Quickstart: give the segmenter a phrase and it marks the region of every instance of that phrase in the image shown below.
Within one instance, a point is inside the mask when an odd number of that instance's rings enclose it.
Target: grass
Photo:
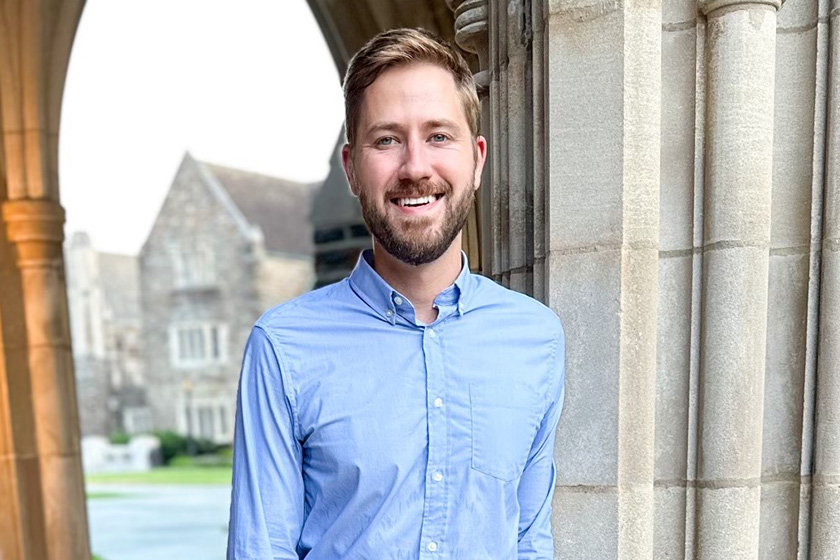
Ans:
[[[159,467],[147,472],[137,473],[122,473],[92,474],[85,477],[87,483],[105,484],[109,483],[130,484],[212,484],[225,485],[231,483],[231,467],[227,466],[172,466],[168,467]]]
[[[125,494],[116,492],[87,492],[86,495],[86,499],[90,500],[93,499],[100,499],[117,498],[125,496]]]

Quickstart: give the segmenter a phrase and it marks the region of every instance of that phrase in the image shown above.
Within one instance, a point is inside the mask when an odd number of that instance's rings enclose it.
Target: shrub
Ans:
[[[120,444],[126,444],[130,442],[131,436],[124,432],[115,432],[109,435],[109,439],[110,443],[115,445]]]
[[[164,465],[170,465],[175,458],[179,456],[202,455],[215,453],[220,446],[207,439],[197,439],[184,436],[171,431],[160,431],[152,433],[160,440],[162,457]]]

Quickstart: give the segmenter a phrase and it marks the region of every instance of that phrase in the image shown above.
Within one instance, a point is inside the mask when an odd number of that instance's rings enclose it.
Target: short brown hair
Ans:
[[[399,28],[379,33],[352,57],[343,84],[345,103],[345,128],[348,144],[353,145],[364,92],[382,72],[390,68],[407,64],[425,62],[439,66],[451,73],[455,81],[470,130],[473,136],[479,135],[479,102],[472,73],[466,61],[456,48],[439,37],[423,29]]]

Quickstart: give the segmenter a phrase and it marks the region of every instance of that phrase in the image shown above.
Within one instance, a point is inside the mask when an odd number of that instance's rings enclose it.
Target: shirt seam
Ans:
[[[562,334],[562,329],[556,335],[552,343],[551,358],[548,365],[549,369],[547,377],[549,381],[546,385],[546,391],[544,397],[544,416],[547,412],[551,405],[551,400],[552,396],[556,391],[556,387],[557,379],[555,378],[558,374],[557,359],[557,351]]]
[[[257,326],[265,335],[270,345],[276,361],[277,361],[285,396],[289,403],[292,411],[294,426],[293,426],[296,439],[302,441],[297,400],[297,390],[291,378],[291,371],[288,370],[285,362],[274,338],[262,326]]]

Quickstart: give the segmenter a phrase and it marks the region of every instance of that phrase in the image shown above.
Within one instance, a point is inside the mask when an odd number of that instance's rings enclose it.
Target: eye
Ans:
[[[431,136],[431,140],[436,143],[439,143],[444,142],[449,139],[448,138],[445,134],[439,133],[438,133]]]
[[[375,143],[375,145],[380,146],[389,146],[393,144],[395,140],[393,137],[385,137],[378,139]]]

